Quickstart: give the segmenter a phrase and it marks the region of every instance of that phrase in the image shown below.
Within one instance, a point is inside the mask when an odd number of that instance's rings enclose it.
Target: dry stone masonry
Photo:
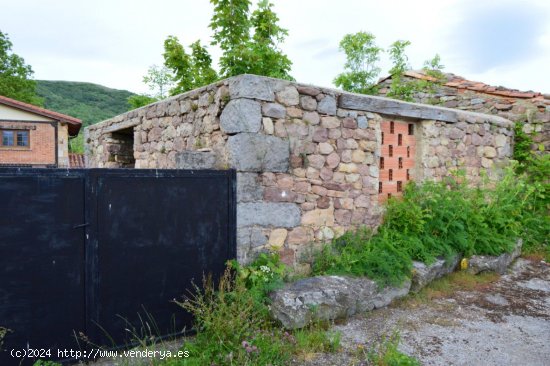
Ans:
[[[237,169],[237,186],[238,259],[245,264],[257,253],[267,249],[278,250],[285,262],[307,271],[306,256],[314,244],[329,240],[349,229],[363,225],[374,227],[379,223],[381,215],[379,184],[382,176],[389,178],[389,166],[399,169],[399,159],[405,150],[396,149],[396,156],[385,157],[385,165],[381,167],[382,147],[382,124],[391,121],[404,126],[412,125],[415,146],[407,166],[409,180],[439,179],[454,169],[464,169],[470,179],[477,179],[483,169],[493,174],[511,157],[512,123],[501,117],[355,94],[252,75],[241,75],[140,108],[87,128],[85,132],[87,163],[89,167],[122,167],[176,169]],[[129,146],[133,146],[133,154],[128,154]]]
[[[547,154],[550,150],[550,94],[543,94],[538,92],[509,89],[501,86],[497,87],[478,82],[467,80],[462,77],[452,74],[444,74],[444,80],[441,82],[421,71],[406,71],[404,80],[409,81],[424,80],[433,82],[430,89],[413,93],[412,98],[419,103],[437,105],[449,108],[472,111],[500,116],[512,121],[523,123],[522,129],[526,133],[532,135],[535,145],[531,148],[538,153],[541,149],[540,145]],[[389,90],[391,82],[391,76],[380,81],[380,95],[385,96]]]

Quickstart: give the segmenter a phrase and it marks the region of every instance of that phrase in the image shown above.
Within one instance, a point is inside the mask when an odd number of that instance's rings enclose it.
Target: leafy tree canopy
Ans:
[[[166,96],[169,89],[173,83],[173,78],[171,74],[169,69],[165,66],[160,67],[156,65],[149,66],[148,73],[143,78],[143,82],[148,86],[150,90],[154,92],[153,98],[164,99]]]
[[[24,59],[11,51],[13,45],[9,39],[8,35],[0,31],[0,95],[15,99],[20,101],[42,106],[42,100],[36,94],[36,82],[32,79],[33,75],[33,71],[30,65],[25,64]]]
[[[144,106],[152,103],[158,101],[158,99],[144,94],[137,94],[131,96],[127,98],[127,101],[129,105],[131,110],[142,107]]]
[[[380,55],[384,50],[375,44],[375,36],[370,33],[362,31],[357,33],[345,35],[340,44],[340,50],[346,54],[346,62],[344,66],[344,72],[338,75],[334,80],[335,85],[347,91],[365,94],[374,94],[378,92],[377,78],[381,70],[378,66]],[[407,80],[402,76],[410,67],[405,50],[411,43],[405,40],[396,40],[387,50],[392,66],[389,72],[392,78],[387,96],[392,98],[413,101],[414,92],[423,91],[429,93],[434,93],[434,82],[425,80]],[[444,80],[443,67],[440,56],[436,54],[432,59],[425,62],[423,69],[426,74],[436,78],[436,84]]]
[[[381,70],[376,64],[380,59],[380,54],[384,50],[375,44],[375,36],[370,33],[361,31],[355,34],[346,34],[340,43],[340,50],[346,54],[347,60],[344,67],[345,71],[337,76],[334,81],[335,85],[347,91],[366,94],[372,94],[376,92],[376,80]]]
[[[175,95],[213,82],[222,77],[229,77],[247,73],[293,80],[289,73],[293,62],[280,50],[279,45],[289,33],[278,25],[279,19],[273,9],[273,5],[267,0],[260,0],[256,9],[251,13],[251,0],[210,0],[214,7],[214,12],[209,26],[213,31],[211,44],[219,46],[222,51],[222,55],[219,60],[220,72],[219,76],[212,66],[212,59],[206,47],[197,41],[190,45],[190,55],[185,49],[176,36],[169,36],[164,43],[164,54],[165,66],[171,70],[176,85],[170,90],[170,94]]]
[[[175,85],[170,91],[171,96],[214,82],[219,78],[216,72],[212,67],[212,60],[205,46],[202,46],[198,40],[190,45],[191,51],[190,56],[187,52],[176,36],[169,36],[164,43],[164,47],[165,51],[163,55],[165,62],[165,66],[172,72]]]

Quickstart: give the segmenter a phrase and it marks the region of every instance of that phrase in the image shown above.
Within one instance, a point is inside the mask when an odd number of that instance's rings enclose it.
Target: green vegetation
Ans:
[[[341,40],[339,49],[346,54],[346,62],[344,67],[346,71],[340,74],[335,78],[334,83],[337,87],[341,87],[344,90],[357,93],[368,94],[375,94],[377,90],[376,86],[377,78],[381,70],[376,64],[380,59],[380,54],[384,50],[375,44],[375,36],[367,32],[359,32],[355,34],[348,34]]]
[[[33,365],[34,366],[62,366],[61,364],[56,362],[50,361],[37,360]]]
[[[331,352],[339,349],[339,335],[326,332],[326,324],[314,324],[307,328],[290,332],[286,331],[271,320],[268,313],[269,300],[266,293],[282,285],[286,270],[276,254],[261,255],[251,266],[243,267],[232,261],[216,287],[211,278],[204,281],[203,290],[196,289],[196,293],[178,304],[194,315],[197,334],[193,339],[183,345],[182,349],[189,351],[190,357],[186,359],[172,360],[166,362],[170,365],[286,365],[293,355],[297,357],[315,352]]]
[[[9,39],[8,35],[0,31],[0,95],[21,101],[41,106],[43,102],[36,94],[36,83],[33,79],[33,71],[30,65],[26,65],[23,58],[11,52],[13,45]]]
[[[158,99],[144,94],[137,94],[130,96],[127,100],[128,104],[130,105],[130,109],[136,109],[158,101]]]
[[[149,67],[147,74],[143,78],[143,82],[148,86],[150,90],[154,92],[153,97],[160,99],[164,99],[167,95],[168,90],[173,83],[172,79],[173,79],[169,69],[166,66],[160,67],[156,65],[153,65]]]
[[[526,169],[533,153],[531,149],[534,142],[531,135],[528,134],[523,131],[525,124],[523,121],[516,121],[514,128],[514,147],[513,156],[514,160],[518,161],[519,165],[519,171],[522,172]]]
[[[278,44],[283,42],[288,33],[286,29],[281,28],[278,24],[279,18],[273,10],[273,6],[268,0],[260,0],[256,10],[251,12],[251,0],[210,0],[215,9],[210,24],[213,34],[211,44],[219,46],[223,53],[219,60],[220,74],[216,72],[212,66],[212,59],[206,47],[198,40],[190,45],[191,54],[187,53],[177,37],[169,36],[164,43],[164,51],[163,55],[166,67],[171,71],[173,79],[176,85],[170,90],[170,94],[174,95],[206,85],[224,77],[229,77],[247,73],[293,80],[289,74],[292,63],[284,53],[279,49]]]
[[[382,70],[377,65],[384,50],[376,45],[374,35],[367,32],[361,31],[357,33],[345,35],[340,44],[340,48],[346,55],[345,71],[337,76],[334,80],[334,84],[346,91],[365,94],[376,94],[378,90],[377,78]],[[434,84],[440,83],[444,78],[442,71],[444,67],[441,63],[440,55],[436,54],[431,60],[425,61],[423,69],[426,74],[436,80],[407,80],[403,78],[404,73],[410,68],[405,50],[411,43],[405,40],[398,40],[391,44],[387,51],[392,62],[392,66],[389,72],[392,79],[387,95],[391,98],[412,101],[414,93],[419,92],[434,93]]]
[[[177,37],[173,36],[169,36],[164,42],[164,48],[165,52],[163,54],[165,65],[171,72],[175,86],[170,91],[170,95],[176,95],[199,87],[214,82],[219,78],[216,72],[212,67],[212,60],[205,46],[202,46],[198,40],[190,45],[192,51],[191,55],[187,54],[184,48],[180,43]]]
[[[314,257],[313,274],[341,274],[366,275],[375,280],[382,286],[388,284],[398,284],[411,275],[412,260],[430,263],[440,256],[450,257],[458,252],[468,257],[475,254],[494,255],[512,251],[516,238],[523,238],[525,250],[544,250],[548,253],[550,222],[548,215],[548,178],[550,171],[550,159],[546,156],[534,158],[530,168],[534,173],[518,174],[511,168],[507,169],[502,178],[496,183],[485,179],[477,185],[470,185],[462,175],[451,176],[441,182],[410,183],[406,188],[402,199],[389,199],[383,223],[374,234],[365,229],[349,232],[325,246]]]
[[[80,82],[37,80],[37,93],[44,101],[44,107],[51,110],[81,119],[84,127],[107,119],[122,113],[128,110],[128,98],[135,95],[129,91],[112,89],[96,84]],[[82,130],[78,137],[70,140],[70,151],[81,153],[83,152],[83,137]]]
[[[0,352],[2,349],[3,341],[5,337],[10,331],[10,330],[4,327],[0,326]]]
[[[44,104],[45,108],[81,119],[84,127],[112,117],[128,110],[127,98],[134,94],[125,90],[120,90],[108,88],[100,85],[90,83],[78,82],[37,80],[37,92],[40,97],[44,98]]]
[[[367,365],[378,366],[421,366],[420,362],[416,359],[403,353],[398,350],[400,339],[400,334],[396,331],[391,336],[383,336],[377,344],[366,350],[362,348],[359,349],[357,353],[357,357],[367,362]]]

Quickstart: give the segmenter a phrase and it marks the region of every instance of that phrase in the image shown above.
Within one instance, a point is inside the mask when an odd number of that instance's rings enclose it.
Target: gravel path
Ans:
[[[336,325],[332,328],[342,334],[342,351],[336,354],[311,355],[308,360],[296,361],[296,365],[316,366],[321,365],[363,365],[357,351],[361,347],[368,348],[381,337],[397,330],[401,335],[400,351],[418,358],[423,365],[478,365],[489,366],[522,365],[550,365],[550,264],[519,258],[511,268],[509,273],[494,282],[471,291],[458,291],[449,296],[426,302],[404,301],[391,307],[350,319],[344,324]]]

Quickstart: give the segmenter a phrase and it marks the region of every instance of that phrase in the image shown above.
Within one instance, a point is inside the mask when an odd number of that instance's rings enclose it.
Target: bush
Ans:
[[[411,275],[412,260],[430,264],[438,257],[449,257],[458,253],[468,256],[475,255],[498,255],[512,250],[518,237],[525,238],[527,248],[544,243],[544,248],[548,248],[549,227],[548,210],[548,180],[548,156],[542,156],[530,166],[536,173],[514,174],[513,166],[506,170],[501,179],[496,184],[485,178],[477,185],[470,185],[462,173],[450,176],[440,182],[426,182],[422,184],[409,183],[401,199],[392,198],[388,201],[383,222],[374,235],[365,229],[349,232],[327,245],[314,256],[313,274],[340,274],[365,275],[375,280],[381,285],[398,284]]]

